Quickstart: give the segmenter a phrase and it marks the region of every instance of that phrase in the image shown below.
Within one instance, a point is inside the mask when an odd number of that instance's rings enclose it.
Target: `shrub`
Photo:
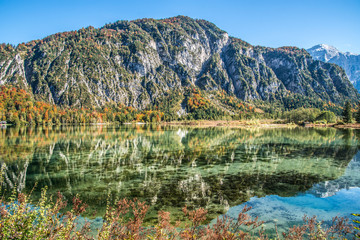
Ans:
[[[317,116],[315,120],[318,121],[326,121],[328,123],[335,123],[336,121],[336,116],[333,112],[329,111],[324,111],[322,112]]]
[[[320,113],[320,111],[319,109],[311,108],[306,109],[304,108],[298,108],[284,113],[284,117],[287,121],[288,122],[300,123],[303,122],[314,122],[316,118]]]
[[[89,229],[89,225],[87,224],[80,228],[76,228],[77,225],[76,221],[82,212],[84,212],[86,207],[78,197],[74,197],[73,202],[73,209],[64,213],[60,213],[60,210],[66,207],[66,203],[60,193],[55,203],[48,200],[46,194],[46,189],[43,189],[40,200],[36,205],[32,205],[28,195],[19,193],[16,198],[16,193],[14,192],[9,202],[0,202],[0,239],[79,239],[87,233]]]
[[[55,203],[46,198],[46,189],[44,189],[40,201],[35,205],[30,205],[29,196],[23,194],[13,195],[10,201],[6,203],[2,202],[0,209],[0,239],[95,239],[161,239],[253,239],[269,239],[260,226],[264,223],[257,218],[253,219],[246,213],[252,208],[245,206],[235,220],[227,216],[219,217],[214,225],[201,225],[206,219],[207,211],[202,208],[190,211],[184,206],[183,211],[187,221],[182,229],[179,221],[174,226],[170,221],[170,212],[159,211],[158,216],[159,221],[156,226],[144,228],[142,224],[149,207],[143,201],[121,199],[113,206],[108,205],[102,226],[95,235],[90,233],[90,224],[86,223],[82,226],[78,226],[78,219],[85,210],[86,206],[76,195],[73,200],[73,208],[65,213],[59,213],[67,205],[60,193]],[[283,239],[339,239],[353,233],[352,228],[347,219],[335,217],[331,226],[327,227],[321,222],[317,221],[315,216],[311,218],[304,216],[304,225],[291,227],[287,232],[282,234]],[[281,239],[278,233],[278,239]]]
[[[354,226],[355,229],[359,231],[360,231],[360,226],[358,225],[359,226]],[[354,223],[359,224],[360,224],[360,221],[358,220],[353,220]],[[358,233],[355,234],[356,238],[360,238],[360,234]],[[351,214],[356,217],[360,217],[360,214]]]
[[[114,206],[108,203],[102,226],[95,235],[90,233],[90,225],[87,221],[82,227],[78,225],[80,215],[85,212],[87,205],[82,202],[78,196],[74,196],[72,209],[63,213],[66,204],[60,192],[55,202],[48,198],[46,188],[44,188],[39,201],[35,205],[30,202],[30,196],[22,193],[17,194],[15,189],[7,202],[0,197],[0,239],[7,239],[122,239],[131,239],[135,240],[146,239],[222,239],[269,239],[260,226],[264,223],[257,218],[253,219],[247,212],[252,208],[245,206],[235,220],[226,216],[218,217],[216,223],[212,225],[202,225],[206,219],[207,210],[201,208],[190,211],[185,205],[183,212],[188,221],[182,224],[184,228],[179,228],[180,222],[173,225],[170,221],[170,212],[159,211],[158,216],[159,221],[156,226],[144,228],[142,225],[149,207],[145,202],[124,199],[117,201]],[[326,227],[314,217],[310,218],[305,216],[303,225],[293,227],[283,234],[283,239],[339,239],[353,233],[353,226],[349,224],[347,219],[335,217],[331,226]],[[1,171],[0,176],[0,193],[3,180]],[[280,239],[278,232],[276,237]]]
[[[345,125],[345,123],[341,120],[337,122],[336,125]]]

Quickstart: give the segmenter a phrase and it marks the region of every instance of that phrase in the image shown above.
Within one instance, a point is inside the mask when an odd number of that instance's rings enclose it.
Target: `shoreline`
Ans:
[[[228,121],[224,120],[195,120],[183,121],[161,122],[160,125],[163,126],[176,126],[199,127],[220,127],[243,128],[259,127],[268,128],[293,128],[297,127],[312,128],[325,128],[348,129],[360,129],[360,123],[338,124],[334,123],[326,124],[320,124],[310,123],[304,124],[286,123],[282,123],[277,120],[273,120],[266,119],[262,120],[232,120]]]
[[[330,123],[332,124],[307,124],[303,127],[317,128],[315,127],[322,128],[329,128],[346,129],[360,129],[360,123],[356,123],[342,124]]]
[[[143,122],[129,122],[123,123],[109,122],[101,123],[79,124],[40,125],[39,126],[47,127],[54,126],[97,126],[132,125],[136,126],[147,125],[170,126],[177,126],[196,127],[200,128],[215,127],[246,128],[251,128],[255,127],[260,128],[294,128],[298,127],[309,128],[325,128],[348,129],[360,129],[360,123],[350,123],[346,124],[342,123],[341,124],[333,123],[326,124],[312,123],[305,123],[301,124],[291,123],[285,123],[280,120],[264,119],[257,119],[253,120],[184,120],[180,121],[160,122],[155,123]],[[5,129],[8,127],[16,126],[17,125],[7,124],[5,125],[0,125],[0,129]],[[38,125],[29,125],[18,125],[21,126],[32,126],[36,127]]]
[[[294,128],[299,126],[299,125],[292,123],[279,123],[275,121],[277,120],[232,120],[228,121],[224,120],[191,120],[187,121],[179,121],[165,122],[161,122],[160,125],[165,126],[176,126],[199,127],[203,128],[210,127],[221,127],[242,128],[262,127],[267,128]]]

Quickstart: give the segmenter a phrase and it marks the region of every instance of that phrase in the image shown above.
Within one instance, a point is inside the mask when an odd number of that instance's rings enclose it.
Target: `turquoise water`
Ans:
[[[157,223],[157,211],[162,210],[171,211],[173,221],[182,217],[181,208],[186,205],[190,208],[205,207],[208,211],[208,222],[225,213],[235,218],[244,204],[253,206],[250,214],[260,216],[268,228],[273,228],[275,221],[280,228],[299,222],[304,214],[311,216],[315,214],[326,221],[337,214],[348,216],[351,212],[359,212],[359,163],[358,158],[360,132],[356,130],[314,129],[301,128],[289,129],[269,129],[253,128],[247,129],[166,127],[154,126],[91,126],[87,127],[19,128],[0,129],[0,164],[6,168],[4,185],[9,189],[16,187],[20,191],[28,192],[37,184],[32,196],[38,198],[42,187],[47,186],[51,195],[59,191],[69,200],[77,193],[89,206],[89,218],[95,210],[95,217],[103,216],[108,198],[112,201],[121,198],[137,198],[148,203],[151,207],[146,220],[147,225]]]
[[[355,219],[350,215],[353,213],[360,213],[360,152],[358,152],[351,161],[347,167],[344,174],[337,179],[318,183],[313,185],[313,187],[303,193],[299,193],[291,197],[282,197],[275,195],[269,195],[261,198],[257,197],[253,197],[247,202],[237,206],[230,208],[226,215],[236,219],[238,215],[245,205],[253,207],[248,213],[253,217],[260,216],[265,223],[265,229],[271,230],[275,229],[275,224],[278,226],[279,233],[295,225],[302,224],[304,215],[309,217],[316,216],[318,220],[324,221],[326,223],[331,223],[332,219],[337,216]]]

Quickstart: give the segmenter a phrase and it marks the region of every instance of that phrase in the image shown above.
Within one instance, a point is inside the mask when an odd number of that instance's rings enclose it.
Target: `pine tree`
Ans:
[[[356,122],[359,123],[360,123],[360,101],[358,104],[358,110],[356,114]]]
[[[343,119],[345,123],[349,123],[352,122],[352,118],[351,105],[349,101],[347,101],[345,105],[345,107],[343,113]]]

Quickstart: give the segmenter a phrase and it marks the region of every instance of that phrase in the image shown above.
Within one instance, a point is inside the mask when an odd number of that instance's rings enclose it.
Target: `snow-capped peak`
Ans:
[[[343,53],[334,47],[326,44],[319,44],[307,50],[313,59],[336,64],[342,67],[345,71],[349,79],[359,91],[360,92],[360,54],[354,54],[349,52]]]
[[[319,44],[307,50],[313,57],[314,59],[323,61],[327,62],[331,59],[339,55],[339,50],[332,46],[325,44]]]
[[[338,49],[332,46],[325,44],[320,44],[320,47],[325,49],[329,51],[337,51],[338,53]]]

